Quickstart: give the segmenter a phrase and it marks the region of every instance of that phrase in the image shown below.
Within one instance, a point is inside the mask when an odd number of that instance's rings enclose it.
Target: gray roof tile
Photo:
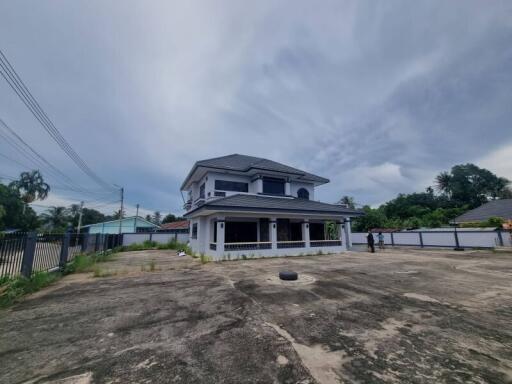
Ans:
[[[359,216],[364,215],[362,211],[350,209],[339,205],[330,204],[314,201],[296,198],[284,198],[255,195],[236,194],[234,195],[214,200],[208,201],[200,207],[194,210],[207,209],[246,210],[256,209],[257,210],[271,210],[287,212],[310,213],[322,213],[345,214],[351,216]]]
[[[289,166],[270,160],[262,158],[238,154],[232,154],[230,155],[197,161],[184,182],[182,187],[186,184],[187,180],[191,177],[195,169],[199,166],[217,168],[235,171],[245,172],[251,169],[259,169],[263,170],[293,174],[297,175],[299,179],[302,179],[319,183],[328,183],[329,179],[315,175],[293,167]]]
[[[493,200],[463,214],[455,219],[456,222],[471,222],[484,221],[492,217],[500,217],[504,219],[512,219],[512,199],[503,199],[499,200]]]

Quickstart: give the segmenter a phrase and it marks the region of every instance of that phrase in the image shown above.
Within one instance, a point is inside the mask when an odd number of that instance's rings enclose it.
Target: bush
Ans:
[[[35,292],[51,284],[60,277],[60,273],[39,272],[35,272],[30,278],[22,277],[22,276],[6,280],[3,284],[3,291],[0,296],[0,307],[6,307],[18,301],[24,295]]]

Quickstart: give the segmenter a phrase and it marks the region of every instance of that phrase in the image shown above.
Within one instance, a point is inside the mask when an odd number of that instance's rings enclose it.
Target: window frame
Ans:
[[[285,196],[286,192],[286,186],[285,188],[286,180],[284,179],[269,177],[263,177],[262,180],[262,190],[263,194],[270,195],[281,196]],[[266,183],[274,183],[274,185],[277,185],[278,183],[282,185],[282,193],[273,192],[269,192],[265,190],[265,187]]]
[[[244,193],[248,193],[249,189],[249,183],[247,182],[237,181],[233,181],[220,179],[216,179],[214,185],[216,191],[238,192]],[[232,185],[232,187],[220,186],[218,185],[221,183],[227,183]],[[242,188],[235,188],[234,185],[237,185]]]
[[[310,200],[310,194],[309,190],[303,187],[300,187],[297,191],[297,198],[306,200]],[[305,193],[306,194],[305,197],[301,196],[300,197],[301,193]]]
[[[198,225],[197,223],[193,223],[192,225],[192,229],[191,238],[193,239],[197,239],[198,231]]]

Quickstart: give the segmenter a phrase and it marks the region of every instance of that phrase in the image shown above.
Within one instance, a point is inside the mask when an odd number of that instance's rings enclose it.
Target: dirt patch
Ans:
[[[70,276],[5,311],[0,311],[0,383],[70,383],[141,382],[164,383],[340,383],[512,383],[512,284],[508,273],[512,268],[512,257],[482,251],[466,253],[437,250],[388,250],[375,254],[348,252],[343,254],[202,264],[191,258],[178,258],[173,251],[127,252],[105,265],[106,270],[121,271],[114,276],[94,278],[87,274]],[[283,282],[277,279],[279,270],[296,270],[303,279],[296,282]],[[148,271],[147,265],[154,265],[154,271]]]

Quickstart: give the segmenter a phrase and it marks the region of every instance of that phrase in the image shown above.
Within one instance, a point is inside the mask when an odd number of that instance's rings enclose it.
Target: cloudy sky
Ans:
[[[432,184],[434,175],[458,163],[474,162],[512,180],[512,2],[508,1],[321,1],[130,1],[17,1],[0,2],[0,47],[63,136],[95,172],[109,182],[124,186],[130,215],[138,202],[145,210],[182,213],[179,185],[195,160],[235,153],[266,157],[330,178],[332,182],[319,188],[316,197],[330,203],[347,193],[363,204],[379,204],[401,192],[419,191]],[[41,205],[87,200],[87,205],[110,210],[109,202],[117,199],[116,194],[106,194],[77,168],[56,145],[1,77],[0,82],[0,118],[56,167],[90,192],[86,196],[55,187],[52,196]],[[31,163],[0,136],[0,177],[13,177]],[[63,183],[48,177],[57,187]]]

